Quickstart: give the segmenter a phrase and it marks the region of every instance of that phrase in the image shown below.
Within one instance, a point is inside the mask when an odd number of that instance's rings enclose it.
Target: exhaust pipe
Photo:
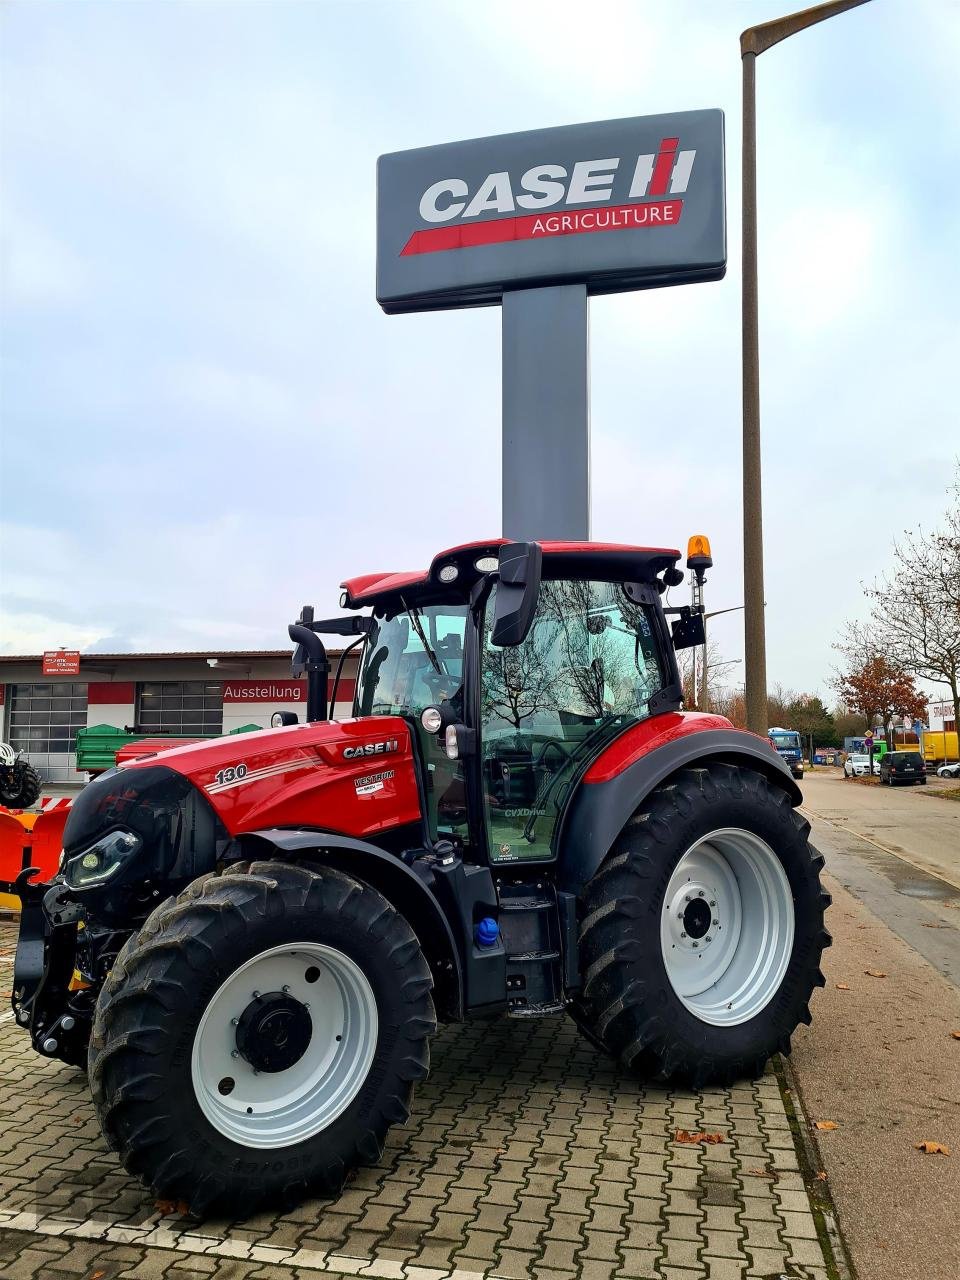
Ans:
[[[324,644],[312,629],[314,611],[312,606],[303,606],[299,621],[288,626],[288,635],[297,646],[292,662],[292,673],[296,679],[306,675],[307,681],[307,697],[306,718],[309,723],[327,720],[327,692],[329,665]]]

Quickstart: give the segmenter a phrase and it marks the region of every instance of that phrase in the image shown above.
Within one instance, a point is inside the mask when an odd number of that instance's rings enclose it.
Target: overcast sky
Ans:
[[[682,547],[695,531],[711,536],[716,567],[707,583],[709,609],[740,604],[739,30],[783,10],[777,3],[562,3],[307,2],[6,0],[2,17],[2,652],[22,654],[56,646],[125,650],[277,647],[304,600],[333,613],[344,575],[424,566],[441,547],[500,532],[500,310],[384,317],[374,296],[374,165],[380,152],[543,126],[703,107],[726,111],[730,266],[724,282],[600,298],[590,302],[594,538]],[[891,538],[907,524],[937,521],[960,442],[957,423],[960,7],[950,0],[877,0],[776,46],[758,61],[762,397],[769,681],[826,694],[842,621],[864,611],[859,583],[887,567]],[[726,657],[742,654],[740,614],[715,624]]]

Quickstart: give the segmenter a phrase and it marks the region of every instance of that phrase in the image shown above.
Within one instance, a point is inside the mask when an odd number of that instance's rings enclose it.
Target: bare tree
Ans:
[[[953,703],[955,722],[960,724],[960,511],[960,468],[951,492],[957,503],[946,514],[944,530],[925,535],[922,530],[906,531],[902,539],[894,544],[894,569],[865,590],[872,607],[869,632],[854,625],[848,628],[847,646],[856,642],[869,652],[882,655],[895,667],[904,669],[912,676],[949,687]]]

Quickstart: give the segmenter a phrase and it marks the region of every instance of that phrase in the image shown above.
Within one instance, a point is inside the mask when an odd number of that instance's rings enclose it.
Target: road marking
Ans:
[[[181,1231],[160,1225],[156,1214],[138,1227],[109,1221],[61,1219],[24,1211],[0,1210],[0,1227],[43,1236],[76,1238],[175,1251],[192,1255],[215,1256],[295,1268],[301,1271],[336,1272],[369,1277],[373,1280],[419,1280],[428,1272],[414,1262],[407,1265],[386,1259],[360,1258],[308,1249],[279,1248],[229,1237],[221,1238],[203,1235],[198,1231]],[[439,1269],[429,1268],[430,1280],[493,1280],[492,1275],[457,1268]]]
[[[851,827],[832,820],[812,811],[801,805],[798,810],[810,818],[814,818],[825,823],[840,832],[856,836],[872,846],[901,860],[925,874],[941,880],[953,888],[960,890],[960,882],[952,880],[940,871],[924,865],[915,861],[902,852],[884,845],[867,835],[857,831]]]

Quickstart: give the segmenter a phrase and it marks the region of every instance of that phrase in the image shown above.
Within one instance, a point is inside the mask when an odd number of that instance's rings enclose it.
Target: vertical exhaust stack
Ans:
[[[292,674],[297,678],[307,675],[307,722],[315,722],[327,720],[327,689],[329,665],[324,644],[313,630],[314,610],[312,606],[304,605],[298,622],[288,625],[288,635],[297,646],[292,659]]]

